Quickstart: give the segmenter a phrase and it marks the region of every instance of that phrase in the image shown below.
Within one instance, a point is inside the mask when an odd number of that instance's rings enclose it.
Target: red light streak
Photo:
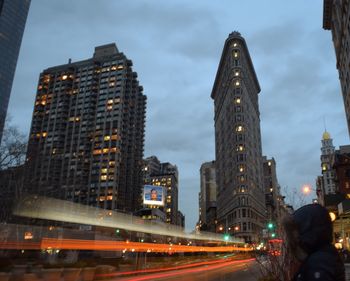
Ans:
[[[175,270],[184,269],[188,268],[201,266],[205,265],[209,265],[221,263],[227,263],[227,259],[222,259],[218,260],[202,262],[195,263],[184,265],[172,267],[162,268],[148,269],[132,271],[120,272],[104,274],[100,274],[97,276],[106,277],[115,277],[120,276],[137,274],[148,273],[159,272]],[[236,262],[249,262],[254,260],[256,259],[247,259],[243,260],[235,261]]]
[[[182,270],[178,272],[161,273],[155,274],[150,275],[152,276],[146,276],[134,277],[133,278],[128,280],[138,281],[149,280],[153,280],[159,278],[171,277],[192,273],[194,273],[206,271],[217,269],[231,265],[253,261],[256,259],[246,259],[248,260],[243,260],[227,262],[222,263],[213,265],[210,265],[206,267],[204,267],[189,269]]]

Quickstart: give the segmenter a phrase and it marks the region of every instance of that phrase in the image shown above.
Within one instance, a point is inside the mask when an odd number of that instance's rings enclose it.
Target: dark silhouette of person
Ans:
[[[318,204],[312,204],[301,207],[290,216],[284,220],[284,228],[286,237],[287,253],[299,261],[296,271],[292,280],[297,281],[345,281],[345,274],[344,265],[336,249],[332,244],[333,232],[331,219],[327,209]]]

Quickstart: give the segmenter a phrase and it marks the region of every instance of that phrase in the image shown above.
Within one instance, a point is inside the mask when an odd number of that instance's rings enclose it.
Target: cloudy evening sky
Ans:
[[[178,166],[180,175],[179,190],[179,206],[186,216],[186,227],[191,230],[198,218],[199,170],[201,163],[215,159],[213,102],[210,96],[224,42],[230,32],[237,30],[245,37],[262,90],[259,96],[263,153],[269,157],[274,157],[277,163],[277,173],[280,185],[292,193],[307,182],[315,188],[315,178],[320,172],[320,141],[324,128],[324,120],[336,146],[343,145],[349,142],[332,41],[330,31],[322,30],[323,0],[304,1],[256,0],[243,1],[233,0],[208,1],[114,0],[32,0],[13,87],[9,109],[12,120],[24,133],[29,134],[31,119],[39,72],[48,67],[67,63],[70,57],[74,61],[90,58],[96,46],[114,42],[127,57],[132,60],[140,82],[148,98],[147,109],[145,156],[156,155],[162,162],[170,162]]]

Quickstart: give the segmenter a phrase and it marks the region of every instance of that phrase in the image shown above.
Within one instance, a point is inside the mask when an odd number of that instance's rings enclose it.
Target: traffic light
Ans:
[[[229,234],[225,234],[224,236],[224,240],[227,241],[229,241],[230,235]]]

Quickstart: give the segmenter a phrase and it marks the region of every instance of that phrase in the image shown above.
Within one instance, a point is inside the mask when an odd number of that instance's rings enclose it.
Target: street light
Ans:
[[[316,191],[309,186],[311,185],[306,185],[308,184],[304,185],[302,188],[302,192],[306,195],[309,195],[313,189],[313,191]]]

